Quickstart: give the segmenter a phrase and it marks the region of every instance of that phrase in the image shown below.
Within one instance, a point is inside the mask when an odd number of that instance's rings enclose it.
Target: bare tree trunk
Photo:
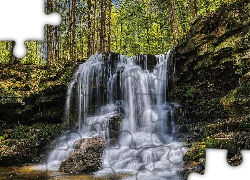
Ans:
[[[123,30],[122,32],[123,28],[122,23],[121,21],[121,28],[120,35],[121,33],[120,44],[120,49],[121,51],[122,43],[122,38],[123,40],[122,35]]]
[[[70,54],[69,55],[70,61],[72,61],[71,56],[72,58],[72,4],[70,0],[68,1],[69,11],[69,18],[68,23],[69,21],[69,28],[68,26],[69,30],[68,28],[69,40],[69,45],[70,51],[69,52]]]
[[[172,30],[173,33],[174,45],[177,45],[178,43],[179,34],[178,23],[176,15],[175,7],[175,3],[174,0],[168,0],[169,11],[170,13],[170,18]]]
[[[76,0],[72,0],[72,27],[71,25],[72,29],[71,44],[71,50],[70,57],[71,61],[75,59],[75,43],[76,27]]]
[[[105,52],[105,48],[106,36],[106,12],[107,0],[101,0],[101,23],[100,38],[100,52]]]
[[[94,0],[94,13],[93,22],[92,37],[92,47],[93,45],[92,50],[93,55],[95,53],[96,45],[95,40],[96,26],[96,14],[97,0]]]
[[[82,21],[83,21],[81,17],[80,28],[81,26],[80,31],[80,42],[81,56],[81,61],[83,58],[83,33],[82,29],[83,31],[82,25]]]
[[[47,25],[47,62],[46,64],[48,68],[51,65],[52,61],[52,27],[51,25]],[[51,0],[47,0],[47,14],[50,14],[52,11],[52,4]]]
[[[88,2],[88,49],[87,56],[90,57],[92,53],[92,49],[91,34],[91,30],[92,22],[91,24],[92,18],[91,19],[92,15],[92,4],[91,0],[88,0],[87,4]]]
[[[62,26],[58,25],[60,26],[56,26],[55,29],[55,59],[58,64],[59,61],[59,41],[60,27]],[[57,0],[55,4],[55,9],[58,13],[59,11],[59,0]]]
[[[15,57],[13,53],[14,48],[15,44],[15,41],[11,41],[11,51],[10,49],[11,53],[10,56],[9,65],[13,65],[15,60]],[[6,43],[7,43],[7,42],[6,41]]]
[[[97,16],[96,19],[97,19],[96,22],[96,29],[95,27],[96,31],[96,41],[95,42],[96,46],[95,47],[96,51],[99,51],[100,49],[100,44],[97,43],[100,42],[100,32],[99,34],[100,29],[100,25],[99,18],[101,18]]]
[[[66,50],[65,52],[64,47],[66,44],[65,42],[63,45],[62,40],[62,38],[60,38],[59,41],[59,50],[58,55],[61,60],[63,60],[64,64],[65,63],[65,59],[64,58],[65,54]],[[67,4],[67,0],[65,0],[64,4],[63,5],[62,10],[59,12],[63,14],[66,10]],[[59,35],[61,35],[61,31],[62,25],[60,25],[59,28]]]
[[[112,51],[111,50],[111,20],[112,6],[112,0],[109,0],[108,5],[108,14],[109,12],[108,20],[108,52]]]

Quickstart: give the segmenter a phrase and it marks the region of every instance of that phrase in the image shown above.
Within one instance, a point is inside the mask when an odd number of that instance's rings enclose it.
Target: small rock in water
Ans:
[[[102,156],[106,145],[105,144],[104,138],[100,136],[90,138],[86,138],[76,141],[75,145],[75,149],[73,153],[68,156],[65,160],[61,162],[59,169],[60,172],[71,173],[91,173],[99,170],[102,164]]]

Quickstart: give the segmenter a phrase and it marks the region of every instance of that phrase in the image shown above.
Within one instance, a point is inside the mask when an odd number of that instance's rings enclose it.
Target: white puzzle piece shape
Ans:
[[[44,40],[44,28],[45,24],[54,25],[59,25],[61,21],[61,17],[58,13],[54,13],[46,15],[44,11],[44,7],[45,1],[43,0],[0,0],[0,19],[1,23],[0,34],[0,41],[15,41],[16,43],[13,51],[14,55],[18,58],[23,58],[26,54],[26,48],[24,44],[25,40],[36,40],[40,41]]]
[[[223,180],[221,179],[232,180],[238,179],[240,180],[249,179],[250,156],[250,152],[246,150],[242,150],[241,153],[243,157],[243,161],[241,165],[235,167],[228,165],[227,160],[227,154],[228,150],[224,149],[213,149],[207,148],[206,151],[206,161],[205,174],[201,175],[197,173],[191,173],[188,178],[188,180]]]

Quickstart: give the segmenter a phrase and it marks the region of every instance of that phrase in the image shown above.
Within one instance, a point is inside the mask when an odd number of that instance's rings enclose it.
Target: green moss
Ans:
[[[76,62],[75,64],[69,65],[65,64],[61,67],[55,67],[51,66],[51,67],[47,69],[36,65],[32,65],[12,67],[12,70],[7,67],[0,70],[0,91],[2,97],[17,97],[19,98],[17,103],[21,103],[24,97],[29,97],[36,94],[43,93],[44,90],[51,89],[56,86],[62,85],[66,85],[70,81],[77,66]],[[0,103],[6,103],[6,100],[7,99],[0,98]]]
[[[30,126],[28,125],[23,125],[19,123],[15,125],[14,126],[8,134],[7,130],[5,133],[6,133],[8,138],[6,139],[14,139],[21,140],[26,139],[32,141],[36,141],[41,139],[42,138],[49,138],[52,136],[59,134],[62,130],[62,128],[60,124],[55,124],[41,123],[37,123]]]
[[[207,137],[206,140],[206,147],[209,148],[226,148],[228,143],[228,139],[220,139],[220,140],[209,137]]]
[[[194,95],[195,91],[196,91],[194,87],[192,86],[187,86],[187,90],[186,91],[185,96],[190,97],[192,97],[193,99]]]
[[[250,98],[250,82],[249,82],[245,84],[244,84],[238,88],[230,92],[226,97],[226,102],[224,102],[224,104],[227,103],[225,104],[232,102],[233,100],[233,99],[241,97],[245,97]]]
[[[242,95],[247,96],[249,96],[250,98],[250,82],[249,82],[245,84],[244,84],[238,89],[236,90],[235,95],[236,96]]]
[[[244,40],[247,42],[250,42],[250,31],[248,31],[244,36]]]
[[[202,68],[203,62],[204,61],[198,61],[195,67],[194,66],[194,70],[196,70],[200,68],[201,66]]]
[[[188,41],[187,45],[189,49],[194,49],[196,44],[194,40],[192,39],[189,41]]]
[[[206,135],[209,136],[210,136],[217,133],[222,132],[229,133],[227,132],[238,131],[242,131],[250,128],[250,123],[243,119],[234,119],[234,121],[231,121],[222,123],[214,124],[210,124],[206,126]]]
[[[184,161],[199,161],[200,158],[205,158],[206,145],[205,142],[201,142],[199,143],[193,143],[191,148],[187,151],[183,158]]]
[[[0,162],[2,159],[2,152],[5,151],[0,149]]]
[[[213,45],[209,42],[205,44],[204,44],[200,47],[197,49],[197,55],[200,56],[204,55],[205,54],[212,53],[215,49]]]
[[[234,50],[238,49],[239,45],[240,43],[241,45],[241,41],[242,37],[238,35],[233,35],[235,36],[232,36],[222,42],[217,46],[215,48],[214,53],[217,54],[221,49],[226,48],[232,48]]]

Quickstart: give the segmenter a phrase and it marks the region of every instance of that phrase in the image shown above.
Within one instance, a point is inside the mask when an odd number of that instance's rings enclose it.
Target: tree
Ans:
[[[15,41],[11,41],[11,49],[10,53],[11,51],[10,56],[9,65],[13,65],[15,60],[15,57],[13,53],[14,48],[15,44]]]
[[[53,60],[52,49],[52,26],[48,25],[47,26],[47,62],[46,64],[48,68],[51,64],[52,58]],[[47,0],[47,14],[50,14],[52,11],[52,2],[51,0]]]
[[[112,6],[112,0],[108,0],[108,34],[107,32],[108,36],[108,52],[112,51],[111,50],[111,20]]]
[[[92,18],[91,19],[92,15],[92,1],[90,0],[88,0],[88,21],[87,19],[88,23],[88,49],[87,56],[89,57],[92,53],[92,43],[94,43],[94,39],[92,39],[91,36],[91,35],[94,36],[90,33],[93,33],[91,32],[92,26],[92,22],[91,24]],[[92,40],[91,42],[91,38]]]
[[[107,14],[106,12],[107,0],[101,0],[101,25],[100,29],[101,27],[100,32],[100,52],[105,52],[106,38],[106,14]]]
[[[168,0],[168,4],[170,15],[170,19],[172,30],[174,42],[174,45],[177,45],[178,44],[179,32],[177,17],[176,18],[175,4],[174,0]]]
[[[131,56],[137,54],[156,54],[163,53],[178,43],[178,39],[182,37],[188,32],[191,22],[198,17],[214,11],[224,0],[132,0],[45,0],[46,4],[45,9],[48,14],[55,10],[62,15],[62,22],[59,27],[46,26],[45,42],[28,43],[27,54],[25,58],[21,59],[21,63],[47,64],[48,68],[52,64],[61,64],[78,59],[85,59],[98,51],[100,52],[109,51],[125,54]],[[12,42],[0,43],[0,63],[9,64],[13,64],[14,60]],[[115,1],[116,5],[113,4]]]

